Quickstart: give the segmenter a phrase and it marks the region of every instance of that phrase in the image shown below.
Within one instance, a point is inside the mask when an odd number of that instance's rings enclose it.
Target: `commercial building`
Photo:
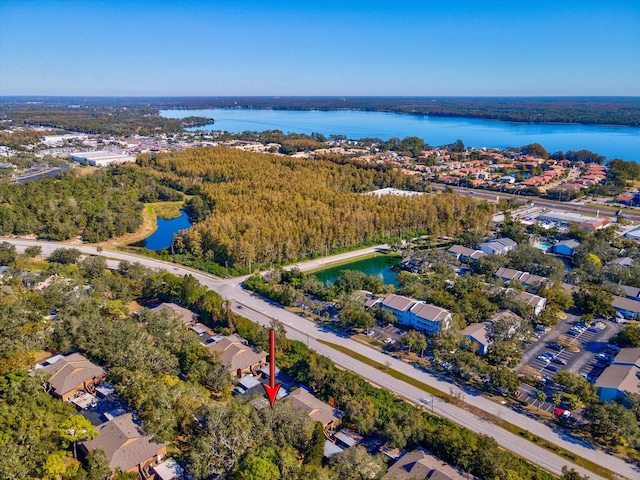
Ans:
[[[70,154],[70,159],[81,164],[100,167],[104,167],[108,166],[136,161],[136,156],[120,152],[102,151],[96,151],[92,152],[81,152]]]
[[[559,211],[549,211],[542,213],[537,217],[539,221],[556,223],[563,226],[567,226],[572,223],[575,223],[588,230],[595,230],[606,227],[611,223],[611,219],[607,218],[596,218],[574,213]]]

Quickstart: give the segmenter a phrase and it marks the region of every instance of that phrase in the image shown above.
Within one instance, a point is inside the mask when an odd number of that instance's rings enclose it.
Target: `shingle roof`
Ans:
[[[596,387],[607,388],[613,388],[625,392],[629,392],[635,394],[640,393],[640,381],[638,378],[638,374],[640,374],[640,369],[634,365],[618,365],[614,364],[605,369],[596,382]]]
[[[80,444],[88,451],[100,449],[104,451],[111,470],[115,471],[118,467],[124,472],[155,456],[166,444],[153,441],[152,437],[144,434],[132,419],[132,414],[129,413],[115,418],[97,427],[98,435],[94,440]]]
[[[483,345],[488,346],[491,342],[489,338],[490,328],[491,323],[487,322],[480,323],[476,323],[472,324],[465,328],[462,332],[463,336],[467,336],[472,338],[477,341]]]
[[[243,338],[235,334],[222,338],[218,341],[207,345],[207,348],[212,352],[219,352],[220,356],[220,361],[228,366],[232,372],[240,369],[246,369],[265,360],[267,354],[264,352],[256,352],[252,347],[248,346]]]
[[[614,295],[613,297],[612,306],[617,309],[621,309],[633,312],[637,312],[640,313],[640,302],[626,298]]]
[[[614,360],[614,364],[635,364],[640,368],[640,347],[636,348],[624,348],[619,351]]]
[[[396,461],[388,470],[384,478],[387,479],[433,479],[444,480],[448,479],[453,480],[463,480],[466,478],[448,464],[433,456],[425,450],[420,447],[405,454]]]
[[[431,304],[421,303],[417,303],[411,308],[411,312],[418,317],[434,322],[439,322],[444,320],[451,313],[447,310]]]
[[[413,299],[404,296],[393,294],[391,294],[386,297],[382,303],[383,305],[398,311],[405,311],[409,310],[416,301]]]
[[[51,375],[49,383],[56,395],[61,396],[73,390],[83,383],[105,375],[105,370],[89,361],[86,357],[78,353],[75,353],[61,358],[54,363],[43,367],[40,371]]]
[[[174,312],[181,319],[184,324],[190,323],[194,321],[195,314],[191,311],[174,303],[163,303],[158,306],[150,310],[154,312],[161,312],[167,310]]]
[[[324,426],[343,417],[343,413],[318,399],[305,389],[303,388],[299,388],[290,393],[289,398],[293,406],[303,411],[314,421],[320,421]]]

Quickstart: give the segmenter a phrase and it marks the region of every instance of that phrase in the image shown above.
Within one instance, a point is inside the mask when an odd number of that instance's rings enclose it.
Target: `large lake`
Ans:
[[[344,135],[351,139],[377,137],[387,140],[393,137],[419,136],[431,145],[438,146],[452,143],[459,139],[467,146],[495,148],[518,147],[533,143],[540,143],[550,152],[587,149],[610,158],[620,158],[627,160],[640,161],[640,128],[592,125],[556,124],[520,124],[478,119],[418,116],[414,115],[346,110],[328,111],[298,111],[236,108],[237,109],[164,110],[159,113],[168,118],[181,118],[189,116],[201,116],[215,119],[215,123],[204,127],[193,128],[207,131],[222,130],[232,133],[251,131],[280,130],[286,133],[321,133],[327,136],[333,134]]]

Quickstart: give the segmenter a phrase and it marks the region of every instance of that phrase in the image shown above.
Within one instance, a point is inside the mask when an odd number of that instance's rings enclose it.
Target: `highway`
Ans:
[[[556,201],[544,199],[536,197],[517,195],[507,193],[461,187],[450,186],[438,184],[430,184],[431,187],[438,190],[444,190],[448,187],[452,187],[453,191],[459,194],[470,195],[480,199],[485,199],[495,202],[497,198],[512,199],[520,200],[524,202],[533,202],[536,207],[541,207],[597,216],[598,214],[602,217],[615,217],[615,210],[608,208],[604,208],[593,205],[584,205],[577,203]],[[640,222],[640,211],[629,211],[628,209],[623,211],[626,218],[635,222]]]
[[[137,262],[150,268],[168,271],[177,275],[190,274],[229,301],[234,312],[263,325],[269,325],[273,318],[285,325],[288,337],[303,342],[319,353],[328,357],[338,365],[360,375],[375,384],[391,391],[419,406],[420,400],[429,396],[419,389],[396,379],[319,342],[323,340],[336,344],[368,357],[395,370],[411,376],[448,394],[454,395],[482,410],[529,431],[577,455],[609,469],[617,474],[620,479],[640,479],[640,469],[608,454],[597,448],[581,443],[561,432],[481,396],[463,391],[455,385],[434,377],[358,342],[329,331],[321,331],[316,324],[269,303],[241,288],[239,279],[219,279],[183,266],[135,255],[105,249],[101,254],[107,258],[110,267],[115,267],[120,260]],[[461,408],[434,398],[433,412],[472,430],[491,436],[503,447],[557,475],[561,474],[562,467],[566,465],[593,479],[602,478],[568,461]],[[21,251],[28,246],[41,245],[44,257],[57,248],[76,248],[85,254],[97,254],[96,247],[22,239],[6,238],[0,240],[12,243]],[[303,263],[301,269],[306,269]]]

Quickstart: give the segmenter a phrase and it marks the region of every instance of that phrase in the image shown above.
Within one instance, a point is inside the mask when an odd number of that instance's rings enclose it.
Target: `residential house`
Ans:
[[[54,396],[65,401],[71,401],[76,396],[85,392],[93,393],[96,387],[106,376],[106,371],[101,367],[94,364],[85,357],[77,352],[66,356],[61,355],[57,355],[40,364],[36,365],[35,372],[47,375],[50,375],[48,382]]]
[[[607,265],[612,266],[618,266],[626,268],[630,268],[634,266],[635,264],[634,260],[630,257],[622,257],[611,261],[607,263]]]
[[[640,302],[640,288],[630,286],[626,285],[617,285],[618,288],[622,289],[625,293],[626,298],[639,302]]]
[[[496,271],[495,277],[502,279],[506,283],[513,281],[517,281],[526,287],[537,287],[548,280],[548,278],[508,268],[502,267]]]
[[[246,340],[236,334],[224,337],[212,337],[205,345],[212,354],[219,355],[219,359],[223,364],[227,365],[232,376],[240,378],[244,375],[249,374],[257,374],[262,366],[266,363],[267,353],[263,352],[258,352],[247,344]]]
[[[492,324],[489,322],[483,322],[481,323],[474,323],[465,328],[462,333],[464,339],[469,341],[472,346],[472,350],[479,355],[486,355],[492,342],[491,338],[492,332]]]
[[[150,310],[157,313],[168,311],[173,312],[182,322],[186,327],[197,323],[198,316],[191,311],[174,303],[163,303],[158,306]]]
[[[495,313],[489,320],[492,325],[492,333],[495,340],[505,340],[514,336],[522,324],[523,318],[508,309],[506,310],[501,310]]]
[[[632,300],[628,298],[613,295],[613,300],[611,306],[626,319],[633,320],[638,320],[640,313],[640,302]]]
[[[458,260],[462,262],[466,262],[472,260],[477,260],[487,254],[483,252],[459,245],[453,245],[448,251]]]
[[[123,472],[139,474],[143,478],[150,476],[150,470],[155,465],[160,462],[167,452],[166,443],[159,443],[153,440],[152,436],[145,435],[140,428],[133,422],[132,414],[128,413],[115,418],[97,427],[97,436],[93,439],[79,444],[81,450],[85,455],[92,451],[100,449],[104,451],[107,461],[112,472],[119,469]]]
[[[406,453],[397,460],[388,470],[386,474],[383,478],[386,480],[398,480],[402,479],[421,480],[427,479],[432,480],[465,480],[473,477],[464,475],[445,462],[432,455],[423,448],[419,447],[416,449]]]
[[[503,255],[516,248],[518,243],[509,238],[498,238],[500,239],[490,240],[480,245],[479,247],[481,251],[487,254],[496,254]]]
[[[636,242],[640,242],[640,227],[639,227],[632,230],[626,232],[624,235],[625,238],[628,238]]]
[[[580,242],[572,239],[562,241],[555,244],[553,248],[554,253],[561,255],[569,256],[573,256],[576,248],[580,245]]]
[[[433,335],[450,328],[450,323],[452,319],[452,315],[448,310],[420,301],[396,294],[391,294],[385,298],[381,304],[383,308],[390,309],[396,316],[400,324],[410,326],[431,335]]]
[[[523,302],[528,306],[532,307],[534,315],[537,316],[540,314],[545,307],[547,302],[546,298],[526,292],[517,292],[517,299]]]
[[[602,402],[626,398],[627,393],[640,394],[640,348],[623,348],[616,356],[613,363],[608,367],[604,371],[597,380],[595,384],[599,397]]]
[[[321,422],[326,431],[334,431],[340,424],[344,413],[339,410],[334,408],[318,399],[305,388],[299,388],[290,393],[288,397],[293,406],[307,414],[312,420]]]

